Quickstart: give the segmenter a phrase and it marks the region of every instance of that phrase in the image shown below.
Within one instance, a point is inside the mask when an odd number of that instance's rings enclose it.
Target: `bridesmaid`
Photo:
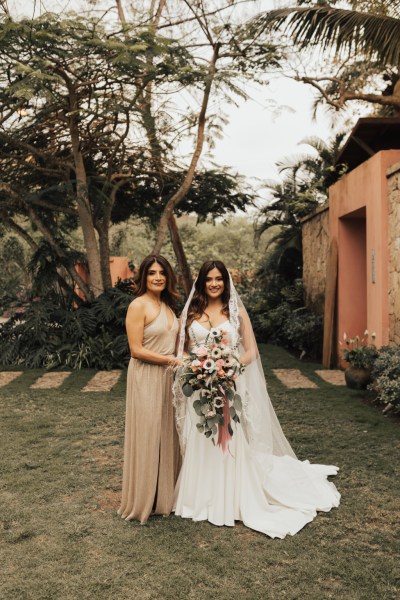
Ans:
[[[172,368],[179,363],[174,355],[178,326],[178,322],[173,309],[177,297],[175,276],[169,262],[163,256],[147,256],[139,267],[137,295],[127,310],[126,327],[131,357],[127,377],[126,413],[122,499],[118,514],[126,520],[138,519],[144,525],[151,514],[169,515],[172,509],[174,489],[180,466],[179,444],[175,427],[172,400]]]

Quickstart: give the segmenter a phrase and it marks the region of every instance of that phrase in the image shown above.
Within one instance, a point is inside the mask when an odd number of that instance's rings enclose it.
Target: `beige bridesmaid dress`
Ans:
[[[127,380],[126,412],[122,500],[118,514],[127,520],[136,519],[143,523],[153,514],[169,515],[173,506],[174,488],[180,468],[180,454],[178,438],[175,427],[172,399],[172,371],[165,366],[148,363],[131,357],[128,369]],[[160,312],[156,318],[144,327],[143,346],[152,351],[165,355],[174,354],[178,327],[178,320],[175,315],[171,327],[168,322],[168,307],[162,303]]]

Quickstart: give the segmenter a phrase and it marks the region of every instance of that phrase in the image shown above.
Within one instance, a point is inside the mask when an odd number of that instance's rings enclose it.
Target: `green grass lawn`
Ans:
[[[116,513],[120,499],[125,402],[125,375],[111,393],[79,393],[94,372],[89,371],[74,372],[58,390],[32,390],[28,387],[43,371],[28,371],[0,391],[1,431],[1,489],[0,600],[63,600],[230,599],[353,600],[395,599],[399,597],[399,421],[364,403],[359,393],[325,383],[313,372],[318,365],[301,363],[281,349],[265,346],[263,355],[270,394],[283,427],[300,459],[340,466],[340,473],[334,480],[342,495],[342,505],[327,514],[321,514],[294,537],[274,540],[241,526],[220,528],[175,517],[151,519],[146,526],[121,520]],[[310,390],[287,390],[269,370],[278,367],[299,368],[320,387]]]

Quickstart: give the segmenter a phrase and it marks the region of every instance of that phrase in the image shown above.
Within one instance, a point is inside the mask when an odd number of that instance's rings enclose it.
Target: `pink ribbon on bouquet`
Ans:
[[[229,443],[232,437],[229,431],[228,426],[230,422],[229,401],[227,397],[224,393],[222,388],[220,388],[224,398],[223,413],[224,422],[223,425],[219,424],[218,427],[218,437],[217,446],[220,446],[224,455],[228,454]]]

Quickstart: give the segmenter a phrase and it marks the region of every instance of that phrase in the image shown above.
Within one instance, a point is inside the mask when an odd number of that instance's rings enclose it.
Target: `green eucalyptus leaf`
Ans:
[[[188,383],[185,383],[182,388],[182,390],[183,394],[187,397],[189,397],[193,394],[193,390],[192,386]]]

